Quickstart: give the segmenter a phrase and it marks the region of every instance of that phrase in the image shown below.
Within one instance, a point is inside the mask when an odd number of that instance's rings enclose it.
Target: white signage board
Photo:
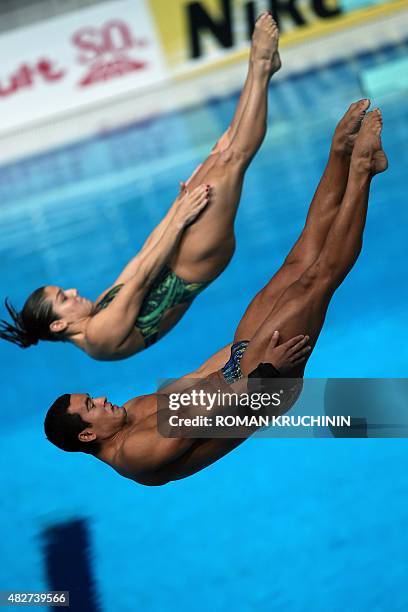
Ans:
[[[1,114],[0,133],[17,129],[25,124],[37,121],[90,104],[94,104],[112,97],[156,83],[168,78],[160,44],[151,15],[143,0],[121,0],[117,2],[110,2],[50,20],[0,36],[0,108]]]

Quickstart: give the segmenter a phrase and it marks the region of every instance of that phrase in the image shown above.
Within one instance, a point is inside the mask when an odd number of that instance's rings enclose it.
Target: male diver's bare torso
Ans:
[[[158,432],[157,393],[132,400],[124,405],[128,415],[128,423],[122,432],[122,438],[116,452],[97,457],[109,465],[122,476],[144,485],[151,486],[159,486],[173,480],[177,480],[193,474],[209,465],[231,450],[243,440],[227,441],[227,446],[220,447],[224,440],[213,440],[182,438],[173,439],[164,437]],[[214,443],[221,448],[213,449]]]
[[[214,449],[209,440],[184,439],[180,437],[176,440],[163,437],[158,430],[158,393],[133,398],[124,404],[127,415],[127,422],[120,434],[117,444],[97,457],[108,464],[121,475],[142,484],[151,486],[164,484],[170,480],[177,480],[202,469],[236,446],[238,442],[231,444],[231,449],[224,450],[221,454],[219,449]],[[215,354],[197,370],[177,380],[177,387],[179,391],[191,385],[191,381],[198,378],[202,379],[219,370],[227,361],[231,348],[230,343]]]

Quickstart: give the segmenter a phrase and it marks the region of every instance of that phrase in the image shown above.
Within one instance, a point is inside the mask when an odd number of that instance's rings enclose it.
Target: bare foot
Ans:
[[[360,130],[356,139],[351,161],[351,167],[359,172],[369,173],[372,175],[385,171],[388,166],[388,160],[382,148],[381,140],[382,122],[382,117],[380,109],[375,109],[367,114],[364,119]]]
[[[338,153],[351,155],[356,138],[367,110],[370,104],[370,100],[366,99],[363,99],[351,104],[348,110],[338,124],[335,130],[332,143],[332,150]]]
[[[257,68],[263,73],[267,72],[270,77],[281,68],[281,62],[278,50],[279,35],[279,31],[275,21],[269,13],[265,12],[260,15],[256,22],[252,39],[251,58],[255,72]]]

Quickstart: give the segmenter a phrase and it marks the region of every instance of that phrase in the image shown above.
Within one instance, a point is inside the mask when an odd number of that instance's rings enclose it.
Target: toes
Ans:
[[[263,12],[265,13],[261,13],[255,22],[255,28],[261,28],[263,27],[265,23],[265,19],[267,16],[268,15],[267,12]]]
[[[265,11],[260,14],[255,23],[255,27],[262,27],[267,29],[269,33],[274,34],[278,27],[276,22],[273,17],[271,12]]]
[[[349,111],[354,112],[352,111],[357,111],[362,114],[364,114],[370,104],[370,100],[368,99],[362,99],[360,100],[352,103],[349,108]]]
[[[271,25],[277,27],[277,26],[276,22],[271,12],[266,11],[264,12],[263,12],[257,20],[257,22],[260,21],[262,21]]]
[[[367,113],[363,121],[363,125],[372,130],[376,133],[380,133],[382,126],[382,120],[381,113],[378,108],[372,111]]]
[[[352,104],[351,107],[356,108],[361,108],[366,109],[368,108],[370,104],[370,100],[368,99],[361,99]]]
[[[378,109],[374,109],[373,113],[373,117],[374,121],[377,126],[381,127],[383,122],[382,117],[381,111]]]

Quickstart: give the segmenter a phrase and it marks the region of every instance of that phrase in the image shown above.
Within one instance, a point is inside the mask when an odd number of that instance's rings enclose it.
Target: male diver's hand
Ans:
[[[202,184],[190,191],[186,188],[178,195],[178,205],[175,218],[177,224],[181,225],[183,228],[194,222],[203,209],[208,205],[210,197],[210,185],[206,184]]]
[[[296,366],[304,362],[311,350],[311,346],[308,344],[309,336],[305,335],[299,335],[292,338],[278,346],[279,336],[279,332],[275,331],[272,336],[271,340],[264,354],[263,361],[272,364],[279,372],[281,376],[288,374]]]

